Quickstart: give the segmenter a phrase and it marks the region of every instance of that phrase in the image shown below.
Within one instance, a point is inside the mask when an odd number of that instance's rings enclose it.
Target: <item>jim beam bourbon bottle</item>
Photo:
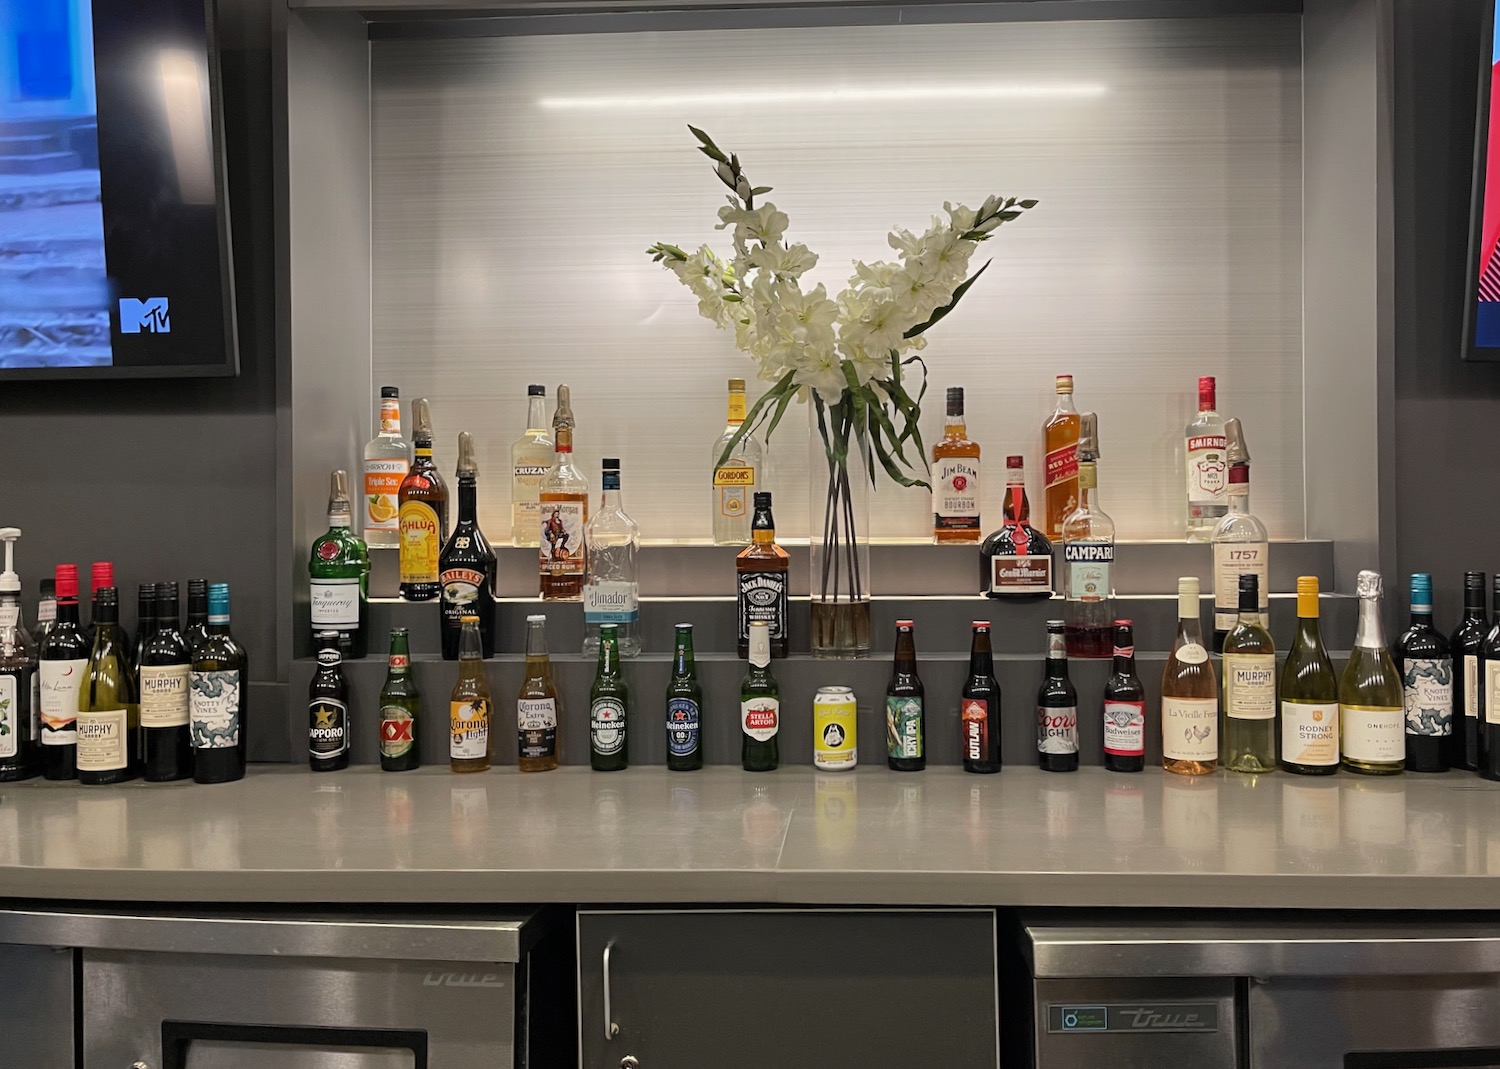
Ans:
[[[1043,425],[1045,447],[1044,484],[1045,533],[1050,540],[1060,539],[1063,522],[1078,506],[1080,498],[1079,483],[1079,444],[1081,433],[1081,417],[1073,402],[1073,379],[1071,375],[1056,376],[1056,408]]]
[[[946,397],[946,420],[944,438],[934,445],[931,478],[934,518],[934,542],[939,543],[978,543],[982,537],[981,516],[980,445],[967,437],[964,413],[964,391],[962,387],[949,387]]]
[[[981,548],[981,594],[994,599],[1033,599],[1050,598],[1053,593],[1052,577],[1053,551],[1049,540],[1029,524],[1030,509],[1025,487],[1024,459],[1020,456],[1007,456],[1007,484],[1004,497],[1002,526],[987,538]]]

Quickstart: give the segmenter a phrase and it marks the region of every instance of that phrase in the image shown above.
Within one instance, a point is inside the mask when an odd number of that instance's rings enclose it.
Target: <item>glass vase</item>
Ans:
[[[850,404],[847,393],[839,403],[829,406],[814,394],[810,404],[809,461],[810,590],[811,598],[811,649],[814,657],[853,658],[867,656],[871,645],[871,614],[869,560],[869,502],[872,455],[865,411]]]

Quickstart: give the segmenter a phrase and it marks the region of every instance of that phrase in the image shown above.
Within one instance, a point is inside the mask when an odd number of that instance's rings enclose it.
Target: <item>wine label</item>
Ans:
[[[961,720],[963,751],[963,758],[967,761],[986,761],[990,752],[989,701],[985,699],[961,698]]]
[[[546,758],[556,755],[557,703],[555,698],[519,698],[517,704],[518,744],[520,756],[524,758]]]
[[[128,766],[128,722],[125,708],[102,711],[79,712],[76,723],[77,745],[77,767],[80,772],[101,772],[122,770]]]
[[[380,751],[383,757],[398,758],[410,752],[415,744],[416,720],[408,709],[398,705],[388,704],[380,708]]]
[[[737,573],[738,591],[739,637],[748,641],[751,623],[761,621],[767,623],[769,636],[773,641],[787,635],[787,595],[788,575],[787,571],[741,571]]]
[[[733,519],[740,519],[748,514],[748,495],[756,485],[756,468],[741,459],[730,459],[725,465],[715,469],[713,477],[719,515]]]
[[[1240,574],[1255,574],[1258,578],[1258,591],[1260,613],[1264,623],[1268,608],[1268,548],[1266,543],[1213,543],[1213,560],[1215,591],[1215,630],[1226,631],[1233,627],[1238,617],[1238,585]]]
[[[1342,753],[1345,757],[1372,762],[1402,762],[1405,754],[1404,709],[1340,704]]]
[[[79,691],[87,666],[87,659],[70,660],[42,660],[39,664],[39,687],[43,745],[76,745],[75,721],[77,716]]]
[[[409,470],[409,463],[403,458],[386,459],[365,459],[363,468],[365,503],[364,528],[366,532],[375,531],[396,532],[399,528],[399,487]]]
[[[902,759],[923,758],[923,699],[918,697],[899,697],[887,696],[886,703],[888,753],[891,758]]]
[[[1208,661],[1209,656],[1206,648],[1198,643],[1186,643],[1175,651],[1175,656],[1182,664],[1199,665]]]
[[[1500,661],[1487,660],[1483,663],[1484,687],[1483,701],[1485,722],[1489,724],[1500,724]]]
[[[1207,515],[1202,506],[1215,506],[1223,504],[1228,482],[1227,443],[1224,435],[1189,436],[1186,443],[1187,461],[1187,496],[1191,516],[1197,518]]]
[[[40,682],[39,673],[34,670],[31,672],[30,685],[29,722],[30,739],[33,743],[40,744],[41,734],[40,705]]]
[[[0,604],[0,629],[17,627],[20,620],[20,604]]]
[[[1218,715],[1217,702],[1211,698],[1183,698],[1162,696],[1162,732],[1164,757],[1175,760],[1214,761],[1218,760]]]
[[[1403,693],[1406,733],[1414,735],[1445,737],[1451,735],[1453,730],[1453,664],[1450,657],[1437,658],[1405,658],[1402,662]]]
[[[219,670],[205,671],[189,670],[189,709],[192,744],[195,749],[210,749],[233,748],[239,746],[241,726],[241,709],[240,692],[242,683],[239,670]]]
[[[1115,547],[1113,543],[1090,543],[1081,542],[1064,544],[1064,559],[1068,573],[1067,599],[1076,602],[1100,602],[1112,596],[1111,571],[1115,556]]]
[[[1138,701],[1124,701],[1106,700],[1103,707],[1104,747],[1105,753],[1120,756],[1143,756],[1145,749],[1145,703]]]
[[[1077,707],[1047,707],[1037,706],[1037,748],[1040,754],[1076,754],[1078,750]]]
[[[350,630],[357,629],[359,622],[359,604],[360,578],[313,578],[310,583],[311,597],[311,623],[315,630],[325,629]]]
[[[167,666],[142,666],[140,670],[140,721],[143,728],[167,728],[185,726],[189,723],[190,704],[189,687],[190,666],[184,664]]]
[[[935,530],[942,531],[968,530],[977,531],[981,530],[980,507],[980,470],[978,457],[949,457],[940,459],[932,465],[931,478]]]
[[[432,505],[424,501],[408,500],[399,506],[399,526],[400,530],[399,555],[400,582],[404,584],[421,583],[438,584],[442,538],[438,514]]]
[[[460,760],[479,759],[487,756],[490,721],[490,702],[486,699],[474,698],[462,701],[450,701],[450,758]]]
[[[1463,659],[1464,669],[1464,706],[1466,715],[1477,721],[1481,715],[1481,689],[1484,683],[1479,667],[1479,657],[1474,654],[1466,654]]]
[[[1313,703],[1282,701],[1281,706],[1282,717],[1281,738],[1283,760],[1294,764],[1323,767],[1338,765],[1340,756],[1339,705],[1335,703]]]
[[[700,708],[697,702],[687,698],[676,697],[669,700],[667,704],[667,736],[670,755],[687,756],[699,747],[700,719]]]
[[[541,574],[553,576],[583,576],[585,572],[584,543],[584,531],[586,520],[586,503],[583,499],[543,502],[540,511],[540,530],[539,557]]]
[[[17,674],[0,674],[0,759],[8,759],[17,756],[22,731],[21,716],[24,711],[19,702],[20,689]]]
[[[1053,561],[1050,555],[1029,555],[1019,556],[995,554],[991,559],[987,577],[989,581],[987,592],[999,595],[1050,595],[1053,589],[1052,576]]]
[[[1274,654],[1241,655],[1235,654],[1223,657],[1223,691],[1226,716],[1234,719],[1251,720],[1274,720],[1276,708],[1276,663]]]
[[[604,757],[623,752],[626,742],[626,710],[620,699],[613,697],[602,697],[592,702],[590,710],[590,739],[593,752]]]
[[[779,729],[779,697],[757,696],[741,703],[741,720],[743,734],[758,742],[766,742],[777,736]]]
[[[309,751],[312,758],[322,759],[335,758],[345,753],[348,747],[348,709],[346,703],[333,698],[319,697],[309,701]]]
[[[56,617],[56,600],[48,598],[40,601],[38,605],[38,611],[37,618],[38,624],[51,623],[55,621]]]
[[[583,588],[584,617],[586,624],[634,624],[639,618],[638,583],[615,581],[588,581]]]

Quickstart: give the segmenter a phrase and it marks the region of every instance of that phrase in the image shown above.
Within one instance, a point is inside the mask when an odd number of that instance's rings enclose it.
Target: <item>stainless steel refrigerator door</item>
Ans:
[[[121,1069],[138,1060],[153,1069],[232,1069],[250,1065],[326,1069],[513,1069],[516,999],[513,965],[364,959],[292,958],[99,950],[83,951],[83,1069]],[[268,1044],[275,1053],[255,1059],[249,1044]]]
[[[1237,1069],[1237,1021],[1234,979],[1200,978],[1155,979],[1047,979],[1035,981],[1035,1064],[1038,1069],[1150,1069]]]
[[[1485,1067],[1500,1069],[1500,974],[1289,978],[1251,982],[1248,1004],[1250,1031],[1250,1069],[1446,1069]]]
[[[0,945],[0,1050],[0,1064],[24,1066],[28,1069],[75,1069],[73,1042],[75,1025],[74,984],[75,954],[70,950],[41,946]]]
[[[996,928],[994,911],[707,910],[703,911],[583,911],[578,917],[582,1064],[587,1069],[704,1069],[762,1069],[767,1066],[809,1066],[825,1069],[941,1065],[949,1069],[995,1069],[997,1062]]]

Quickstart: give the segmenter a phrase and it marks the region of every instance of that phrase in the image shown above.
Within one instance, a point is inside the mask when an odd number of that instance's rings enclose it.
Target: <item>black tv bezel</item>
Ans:
[[[1480,68],[1478,81],[1474,165],[1471,193],[1468,257],[1465,275],[1466,280],[1462,359],[1471,362],[1500,362],[1500,347],[1482,347],[1476,345],[1477,318],[1480,275],[1479,257],[1483,235],[1483,222],[1488,158],[1489,112],[1494,62],[1493,51],[1495,30],[1496,0],[1488,0],[1480,36]]]
[[[0,382],[32,381],[226,378],[238,376],[240,370],[222,98],[222,76],[219,49],[217,0],[204,0],[206,62],[209,86],[209,104],[219,240],[221,295],[224,311],[224,345],[222,359],[211,363],[136,366],[0,368]]]

